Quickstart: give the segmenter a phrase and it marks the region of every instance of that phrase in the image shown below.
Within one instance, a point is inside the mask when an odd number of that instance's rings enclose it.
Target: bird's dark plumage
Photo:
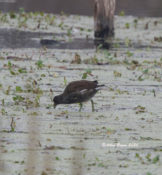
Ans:
[[[98,83],[97,81],[93,81],[81,80],[79,81],[74,81],[68,84],[63,93],[59,95],[54,97],[53,102],[54,100],[54,106],[58,105],[59,104],[64,104],[81,103],[87,101],[93,97],[100,88],[98,88],[105,85],[98,85]]]

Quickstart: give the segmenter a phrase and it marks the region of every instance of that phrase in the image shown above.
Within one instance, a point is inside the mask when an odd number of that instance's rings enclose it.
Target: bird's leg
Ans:
[[[79,103],[80,109],[79,107],[79,111],[80,113],[83,105],[82,103]]]
[[[94,107],[94,103],[93,100],[91,100],[92,110],[93,113],[95,111]]]

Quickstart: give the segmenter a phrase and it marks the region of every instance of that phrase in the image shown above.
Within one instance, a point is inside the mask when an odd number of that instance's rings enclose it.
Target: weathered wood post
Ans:
[[[114,35],[114,16],[116,0],[95,0],[94,13],[94,25],[95,33],[94,31],[95,39],[105,42],[108,42],[108,44],[113,37]]]

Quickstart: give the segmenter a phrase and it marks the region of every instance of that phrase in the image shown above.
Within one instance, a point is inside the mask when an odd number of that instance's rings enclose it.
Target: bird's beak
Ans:
[[[55,102],[54,104],[54,108],[56,108],[57,104]]]

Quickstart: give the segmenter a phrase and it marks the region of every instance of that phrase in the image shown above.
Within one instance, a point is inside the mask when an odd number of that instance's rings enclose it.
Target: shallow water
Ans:
[[[0,127],[0,145],[1,151],[0,155],[1,163],[5,164],[2,174],[40,174],[44,172],[48,174],[76,174],[77,171],[81,174],[122,174],[131,175],[135,174],[140,175],[149,172],[152,174],[161,175],[161,168],[162,164],[161,160],[162,150],[161,122],[162,112],[161,104],[162,96],[162,56],[161,52],[162,44],[153,38],[161,36],[162,22],[161,18],[150,18],[138,19],[138,24],[136,28],[134,26],[134,17],[115,17],[115,43],[110,50],[102,50],[96,49],[92,43],[88,46],[80,46],[77,38],[81,41],[86,41],[87,34],[91,41],[93,41],[93,18],[76,16],[57,16],[53,25],[47,25],[46,16],[42,16],[42,24],[37,29],[39,16],[34,16],[27,21],[25,26],[19,27],[17,19],[12,19],[8,18],[8,22],[1,22],[1,30],[5,35],[1,34],[0,41],[1,45],[0,56],[0,100],[1,104],[0,111],[1,118]],[[87,79],[92,80],[96,79],[101,83],[106,85],[94,98],[96,112],[91,112],[90,101],[84,104],[82,112],[78,112],[79,107],[78,104],[68,105],[60,105],[54,111],[52,100],[54,96],[62,92],[68,82],[81,79],[86,70],[91,71],[91,74],[87,74]],[[68,49],[62,45],[57,47],[54,43],[50,43],[50,48],[41,46],[41,40],[57,40],[58,43],[77,43],[78,46]],[[12,45],[5,40],[7,33],[11,38]],[[80,64],[75,60],[76,54],[80,56],[81,62]],[[63,28],[60,33],[59,21],[63,22]],[[127,29],[125,26],[125,23],[129,23],[131,28]],[[145,26],[149,21],[149,28],[145,30]],[[69,27],[71,29],[71,34],[67,36]],[[55,38],[51,37],[51,32],[55,33]],[[145,45],[149,47],[133,47]]]

